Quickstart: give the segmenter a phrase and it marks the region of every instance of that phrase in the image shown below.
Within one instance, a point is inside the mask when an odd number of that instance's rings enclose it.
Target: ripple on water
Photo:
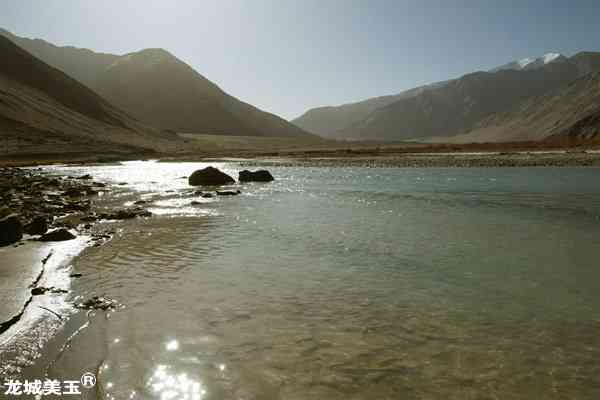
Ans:
[[[76,260],[74,266],[88,277],[77,282],[77,290],[85,294],[105,294],[128,305],[108,318],[97,318],[49,371],[62,373],[102,364],[101,391],[117,399],[127,398],[278,399],[529,399],[600,398],[600,323],[596,260],[600,231],[597,222],[600,186],[593,172],[562,170],[559,178],[555,171],[525,170],[370,170],[358,168],[274,168],[275,184],[243,186],[244,196],[193,206],[194,211],[212,209],[218,214],[175,215],[123,222],[116,239]],[[160,170],[155,164],[130,164],[97,171],[116,182],[120,170],[149,168],[148,178],[140,177],[116,202],[132,201],[148,190],[151,209],[185,209],[193,198],[184,192],[185,181],[174,179],[188,174],[197,164],[169,165]],[[235,165],[223,166],[235,174]],[[158,187],[143,179],[162,182]]]

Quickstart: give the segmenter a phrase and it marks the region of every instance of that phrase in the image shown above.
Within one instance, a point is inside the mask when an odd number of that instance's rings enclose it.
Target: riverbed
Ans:
[[[600,269],[600,168],[369,168],[349,166],[268,166],[276,181],[230,186],[241,191],[239,196],[200,198],[184,178],[207,163],[139,161],[107,165],[46,167],[50,173],[85,175],[119,188],[97,202],[114,208],[142,200],[153,217],[107,223],[115,236],[104,245],[87,249],[71,263],[70,270],[83,275],[69,283],[71,299],[103,295],[123,306],[111,311],[77,311],[22,373],[28,377],[74,379],[91,370],[98,378],[97,388],[85,393],[88,399],[527,399],[600,399]],[[210,164],[236,177],[244,162],[234,161]]]

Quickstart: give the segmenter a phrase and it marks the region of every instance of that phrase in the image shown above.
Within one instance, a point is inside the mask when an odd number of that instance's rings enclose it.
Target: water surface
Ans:
[[[107,316],[97,313],[45,371],[51,376],[76,377],[86,370],[99,371],[99,388],[90,398],[133,399],[600,399],[600,197],[599,168],[421,169],[270,167],[275,183],[241,185],[242,196],[199,199],[181,178],[206,164],[131,162],[111,166],[55,167],[57,171],[74,175],[88,173],[102,181],[117,184],[115,194],[97,200],[100,205],[123,206],[140,199],[149,200],[153,218],[114,223],[115,238],[104,246],[87,250],[72,266],[85,276],[72,284],[82,296],[105,295],[118,300],[126,307]],[[235,163],[216,163],[234,176],[242,167]]]

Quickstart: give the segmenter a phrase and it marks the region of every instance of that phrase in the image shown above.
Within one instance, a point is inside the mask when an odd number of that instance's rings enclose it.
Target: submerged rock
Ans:
[[[194,192],[194,195],[199,196],[203,198],[210,198],[214,197],[214,194],[210,192],[206,192],[199,190],[198,190]]]
[[[230,176],[224,173],[216,168],[210,166],[203,169],[195,171],[188,179],[188,183],[192,186],[214,186],[225,185],[235,183],[235,180]]]
[[[18,214],[10,214],[0,220],[0,246],[8,245],[18,241],[22,239],[23,233],[23,227]]]
[[[71,214],[60,217],[55,220],[53,224],[55,226],[60,226],[70,228],[75,228],[83,222],[83,218],[86,218],[86,214],[81,212],[77,212]]]
[[[145,209],[137,207],[129,208],[114,211],[110,213],[105,213],[99,214],[99,218],[102,219],[115,220],[119,220],[132,219],[138,217],[148,217],[153,216],[151,212]]]
[[[217,195],[222,196],[232,196],[241,194],[241,191],[239,190],[234,190],[236,191],[230,190],[226,190],[228,191],[216,191]]]
[[[42,216],[37,216],[28,224],[24,228],[24,232],[31,235],[42,235],[46,233],[48,229],[48,224],[46,218]]]
[[[84,195],[84,193],[82,190],[75,188],[70,188],[63,192],[64,197],[65,196],[72,197],[80,197]]]
[[[252,171],[246,170],[242,170],[244,171],[239,172],[239,182],[269,182],[274,181],[274,178],[269,171],[265,170]]]
[[[46,233],[39,238],[39,240],[44,242],[53,241],[64,241],[71,240],[77,238],[70,231],[64,228],[59,228]]]
[[[115,300],[103,297],[95,296],[93,298],[89,299],[84,302],[76,304],[75,306],[80,309],[93,310],[102,310],[104,311],[109,310],[113,310],[119,307],[119,303]]]
[[[38,296],[46,294],[48,292],[54,294],[64,294],[69,292],[67,290],[53,287],[36,287],[31,290],[32,297],[33,296]]]

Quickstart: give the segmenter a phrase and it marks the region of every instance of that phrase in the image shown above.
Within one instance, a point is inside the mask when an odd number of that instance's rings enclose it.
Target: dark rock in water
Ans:
[[[234,179],[230,176],[215,168],[209,166],[203,169],[195,171],[188,179],[189,184],[192,186],[215,186],[224,185],[228,184],[235,183]]]
[[[8,245],[18,241],[22,239],[23,233],[23,227],[18,214],[11,214],[1,219],[0,220],[0,246]]]
[[[213,193],[209,192],[205,192],[200,190],[198,190],[194,192],[194,195],[199,196],[203,198],[210,198],[214,197]]]
[[[91,180],[92,178],[92,176],[88,174],[81,176],[75,179],[84,180]]]
[[[139,200],[137,201],[136,201],[132,204],[137,205],[141,205],[149,203],[145,200]]]
[[[151,212],[142,208],[136,207],[128,208],[115,211],[111,213],[105,213],[99,214],[99,219],[119,220],[132,219],[138,217],[148,217],[153,216]]]
[[[94,296],[94,297],[85,301],[86,302],[76,304],[76,307],[80,309],[93,310],[102,310],[104,311],[109,310],[113,310],[119,307],[118,302],[112,299],[107,298],[103,297]]]
[[[239,190],[231,191],[233,190],[230,190],[226,191],[216,191],[217,195],[222,196],[232,196],[241,194],[241,191]]]
[[[41,236],[39,240],[44,242],[53,241],[64,241],[71,240],[76,238],[76,236],[72,234],[69,230],[63,228],[59,228],[49,232]]]
[[[79,189],[75,188],[70,188],[65,191],[64,191],[63,195],[70,197],[79,197],[83,196],[84,193]]]
[[[68,291],[63,289],[52,287],[46,288],[48,287],[36,287],[31,290],[32,297],[33,296],[37,296],[46,294],[48,292],[55,294],[63,294],[68,293]]]
[[[193,201],[189,204],[194,205],[201,205],[202,203],[197,201]]]
[[[80,273],[73,273],[69,275],[69,277],[74,278],[80,278],[84,275]]]
[[[81,222],[94,222],[98,220],[98,217],[95,215],[84,215],[86,216],[82,216],[80,219]]]
[[[46,218],[42,216],[37,216],[28,224],[24,228],[24,232],[31,235],[42,235],[46,233],[48,229],[48,224]]]
[[[78,225],[82,223],[82,218],[86,215],[80,212],[67,215],[58,218],[54,221],[53,225],[62,227],[73,228],[77,227]]]
[[[274,178],[269,171],[265,170],[251,171],[246,170],[239,172],[239,182],[269,182],[274,181]]]

